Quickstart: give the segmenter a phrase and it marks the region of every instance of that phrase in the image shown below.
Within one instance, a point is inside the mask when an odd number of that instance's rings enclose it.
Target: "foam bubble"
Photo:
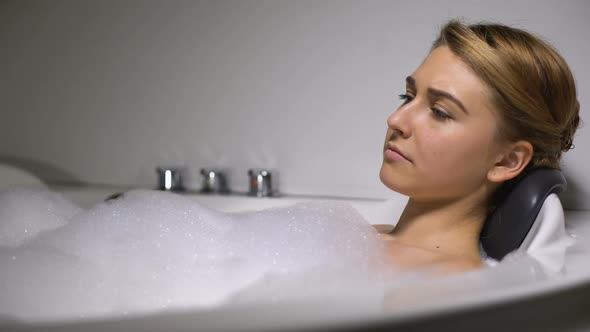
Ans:
[[[0,193],[0,246],[10,246],[14,247],[20,245],[28,240],[33,238],[41,232],[57,228],[66,224],[71,217],[82,211],[80,208],[60,195],[47,190],[19,189],[11,189]]]
[[[63,210],[54,221],[47,222],[41,214],[33,224],[46,231],[0,250],[0,279],[4,281],[0,287],[0,312],[29,320],[43,320],[141,313],[173,308],[211,307],[225,303],[236,294],[273,276],[297,275],[314,269],[339,268],[351,266],[357,271],[368,271],[383,248],[374,229],[348,204],[323,202],[309,203],[248,213],[225,214],[203,207],[188,197],[156,191],[133,191],[116,200],[102,203],[86,211],[68,209],[56,196],[50,198],[52,210]],[[9,200],[16,210],[25,209],[38,202],[29,200],[36,193]]]
[[[226,214],[203,207],[190,197],[155,191],[130,191],[119,199],[102,203],[83,211],[59,195],[52,192],[12,191],[0,195],[0,295],[0,320],[15,318],[28,321],[69,320],[84,317],[116,316],[148,313],[161,310],[215,308],[256,303],[275,303],[283,301],[335,300],[331,303],[348,303],[358,309],[379,311],[389,307],[406,308],[421,301],[445,300],[495,287],[514,287],[545,278],[533,259],[521,253],[512,254],[494,267],[448,279],[434,279],[427,269],[416,271],[402,271],[385,263],[387,252],[376,231],[348,203],[326,202],[310,202],[255,212]]]

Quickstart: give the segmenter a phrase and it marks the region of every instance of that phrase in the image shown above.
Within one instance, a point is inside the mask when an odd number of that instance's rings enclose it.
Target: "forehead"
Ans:
[[[416,81],[418,90],[433,88],[443,90],[452,94],[464,103],[467,109],[474,112],[482,111],[481,108],[491,110],[490,96],[488,87],[485,84],[464,62],[447,47],[445,46],[434,49],[412,75]]]

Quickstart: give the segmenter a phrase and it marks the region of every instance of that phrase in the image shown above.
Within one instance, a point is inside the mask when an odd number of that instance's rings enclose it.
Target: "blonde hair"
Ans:
[[[459,57],[487,84],[492,94],[492,101],[498,110],[498,133],[500,138],[512,142],[523,140],[530,142],[534,150],[533,157],[527,168],[546,167],[560,169],[560,159],[563,152],[573,148],[573,137],[579,123],[579,105],[573,76],[567,64],[554,48],[539,38],[525,31],[499,24],[478,24],[468,25],[456,20],[451,20],[442,29],[432,48],[446,46]]]

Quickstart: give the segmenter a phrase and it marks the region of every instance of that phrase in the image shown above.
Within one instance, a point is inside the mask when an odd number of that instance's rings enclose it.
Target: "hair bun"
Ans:
[[[574,134],[579,124],[580,119],[577,111],[575,115],[572,119],[565,127],[561,134],[561,151],[566,152],[576,147],[573,143]]]

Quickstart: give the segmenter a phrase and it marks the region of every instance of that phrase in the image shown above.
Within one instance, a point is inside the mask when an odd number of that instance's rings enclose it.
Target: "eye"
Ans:
[[[432,114],[436,119],[441,120],[449,120],[453,118],[450,115],[443,111],[434,107],[431,107],[432,113]]]
[[[400,94],[399,97],[402,101],[403,99],[404,101],[402,105],[404,105],[410,102],[414,99],[414,97],[406,93],[402,94]]]
[[[453,118],[447,113],[437,108],[433,107],[431,107],[432,115],[438,120],[450,120]],[[415,97],[407,93],[399,94],[399,98],[404,101],[402,105],[402,106],[407,104],[413,101]]]

